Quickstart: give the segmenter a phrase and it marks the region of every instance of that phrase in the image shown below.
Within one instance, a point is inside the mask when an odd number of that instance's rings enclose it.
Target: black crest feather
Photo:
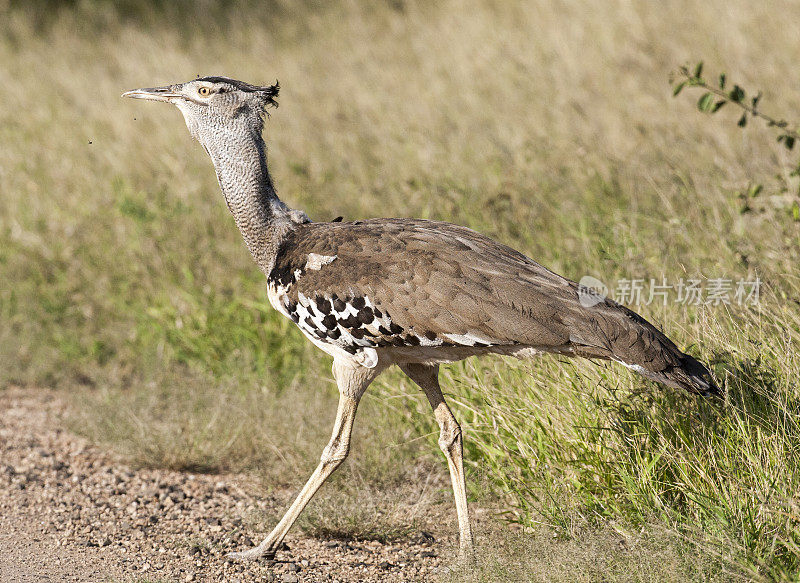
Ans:
[[[252,93],[257,93],[263,96],[266,107],[278,107],[278,103],[275,99],[279,92],[280,88],[278,80],[274,85],[266,86],[258,86],[234,79],[220,76],[209,76],[196,79],[200,81],[206,81],[212,83],[225,83],[232,86],[241,91]]]

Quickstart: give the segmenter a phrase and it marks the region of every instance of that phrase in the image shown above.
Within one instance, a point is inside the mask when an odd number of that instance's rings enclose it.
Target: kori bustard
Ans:
[[[443,396],[438,381],[438,365],[488,353],[526,357],[545,352],[617,361],[656,381],[704,395],[718,392],[706,368],[636,313],[608,299],[586,294],[576,283],[554,273],[520,253],[467,228],[442,222],[410,219],[383,218],[346,222],[311,222],[304,212],[290,209],[277,197],[267,166],[267,150],[261,134],[267,108],[274,105],[279,86],[256,86],[225,77],[207,77],[173,85],[129,91],[123,96],[172,103],[181,111],[192,136],[200,142],[212,159],[222,193],[251,254],[267,278],[267,292],[272,307],[293,320],[308,339],[333,357],[333,372],[340,394],[332,435],[313,474],[276,527],[257,547],[232,555],[240,558],[273,557],[293,523],[318,489],[347,456],[357,406],[368,385],[389,366],[396,363],[426,394],[440,428],[439,444],[447,459],[455,498],[462,554],[472,549],[462,458],[462,432]]]

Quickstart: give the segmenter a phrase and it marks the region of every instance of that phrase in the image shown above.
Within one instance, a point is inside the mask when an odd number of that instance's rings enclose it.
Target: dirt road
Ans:
[[[273,581],[290,583],[304,581],[411,581],[435,579],[445,561],[437,556],[438,547],[425,541],[386,545],[373,542],[318,541],[293,531],[287,540],[288,549],[279,553],[277,562],[236,563],[225,559],[226,552],[248,546],[265,533],[250,531],[245,519],[255,508],[274,513],[281,510],[286,501],[256,496],[256,487],[243,475],[201,475],[159,470],[136,470],[63,428],[65,405],[57,392],[41,389],[10,389],[0,392],[0,582],[123,581]]]

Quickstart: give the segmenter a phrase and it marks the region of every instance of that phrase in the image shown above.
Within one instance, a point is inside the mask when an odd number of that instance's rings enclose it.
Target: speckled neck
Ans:
[[[267,166],[266,146],[260,133],[245,127],[218,130],[213,139],[208,140],[200,139],[212,159],[222,192],[250,253],[263,272],[268,275],[274,264],[277,251],[281,241],[293,227],[288,207],[278,199]]]

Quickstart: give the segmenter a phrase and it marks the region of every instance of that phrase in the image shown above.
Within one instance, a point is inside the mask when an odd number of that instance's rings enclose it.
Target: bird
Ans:
[[[289,530],[318,489],[347,457],[358,404],[371,382],[390,366],[396,365],[425,393],[439,427],[438,443],[448,464],[456,508],[460,556],[472,556],[474,546],[467,505],[461,428],[444,397],[438,379],[440,365],[475,356],[495,354],[527,358],[543,353],[616,361],[661,384],[707,396],[720,394],[709,370],[637,313],[548,269],[519,252],[466,227],[439,221],[404,218],[377,218],[349,221],[312,222],[304,211],[292,209],[278,198],[267,164],[267,148],[262,134],[269,109],[277,106],[279,84],[260,86],[221,76],[210,76],[170,85],[127,91],[123,97],[171,103],[179,109],[193,138],[197,139],[211,158],[223,197],[252,257],[266,277],[267,296],[272,307],[291,320],[312,343],[330,355],[340,398],[331,437],[313,473],[276,526],[256,547],[229,554],[235,559],[274,558]]]

